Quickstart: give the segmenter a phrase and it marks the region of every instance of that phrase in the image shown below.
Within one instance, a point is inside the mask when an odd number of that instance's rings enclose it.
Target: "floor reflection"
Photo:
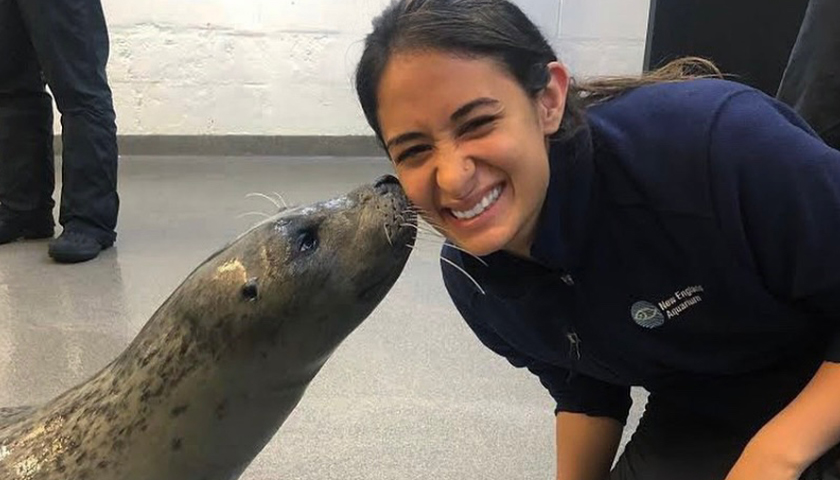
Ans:
[[[84,380],[105,365],[122,350],[132,335],[128,327],[126,297],[119,260],[114,251],[107,253],[94,264],[58,267],[43,258],[46,244],[38,242],[33,244],[18,244],[7,246],[0,255],[4,265],[0,269],[0,386],[0,405],[6,406],[41,402]]]

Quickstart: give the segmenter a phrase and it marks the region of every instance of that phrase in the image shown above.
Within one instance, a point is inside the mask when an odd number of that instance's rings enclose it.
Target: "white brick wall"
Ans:
[[[559,34],[554,43],[554,47],[576,75],[580,77],[603,75],[616,75],[641,72],[643,64],[650,0],[561,0],[560,21]]]
[[[263,135],[369,135],[353,92],[352,74],[372,18],[387,4],[389,0],[142,0],[103,0],[111,37],[109,72],[121,134],[192,135],[237,134]],[[649,0],[514,0],[533,18],[577,76],[634,73],[641,71]]]

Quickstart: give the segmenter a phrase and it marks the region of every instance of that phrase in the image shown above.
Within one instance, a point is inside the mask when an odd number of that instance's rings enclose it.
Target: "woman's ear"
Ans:
[[[546,65],[549,75],[549,81],[545,88],[538,94],[537,101],[537,106],[541,124],[545,135],[548,136],[557,132],[563,117],[570,81],[570,76],[566,67],[561,62],[552,62]]]

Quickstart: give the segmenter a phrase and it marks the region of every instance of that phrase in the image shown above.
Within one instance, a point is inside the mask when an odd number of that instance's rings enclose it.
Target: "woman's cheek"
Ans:
[[[397,176],[401,184],[406,195],[413,204],[425,210],[431,210],[431,193],[433,190],[433,186],[429,184],[430,180],[426,179],[417,172],[401,172],[398,168]]]

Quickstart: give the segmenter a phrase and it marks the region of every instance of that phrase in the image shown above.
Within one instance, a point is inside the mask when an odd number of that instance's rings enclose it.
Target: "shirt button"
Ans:
[[[568,286],[574,286],[574,280],[572,276],[567,274],[561,277],[561,280]]]

